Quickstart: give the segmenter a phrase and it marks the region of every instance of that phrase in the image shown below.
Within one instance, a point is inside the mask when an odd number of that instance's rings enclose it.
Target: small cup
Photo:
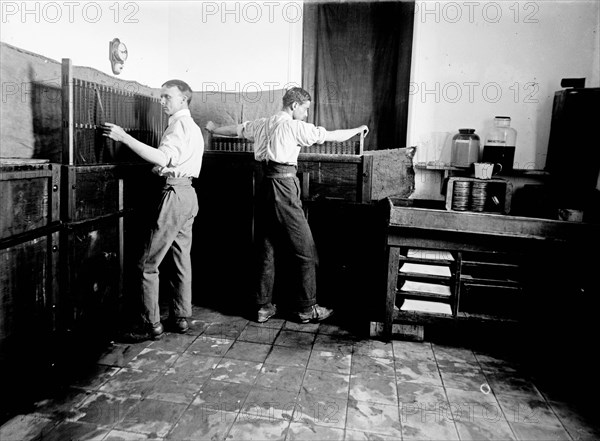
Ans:
[[[583,211],[576,209],[558,208],[558,216],[559,220],[567,221],[572,222],[583,222]]]
[[[499,173],[502,169],[502,165],[498,163],[494,164],[495,163],[474,163],[475,178],[480,179],[491,179],[494,174]],[[494,167],[497,166],[498,170],[494,173]]]

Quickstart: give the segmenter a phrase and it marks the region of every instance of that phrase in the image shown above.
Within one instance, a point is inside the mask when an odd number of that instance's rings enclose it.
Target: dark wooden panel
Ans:
[[[59,200],[60,168],[55,164],[30,164],[10,165],[0,164],[0,194],[3,214],[0,218],[0,240],[5,238],[50,225],[59,220]]]
[[[60,308],[59,328],[88,333],[90,338],[106,338],[116,330],[120,315],[121,306],[123,251],[123,219],[119,216],[109,216],[101,219],[66,226],[62,236],[63,263],[63,278],[64,282],[59,304]]]
[[[64,213],[63,219],[68,222],[75,222],[93,219],[104,215],[116,213],[123,207],[121,197],[122,191],[121,184],[117,175],[116,166],[110,165],[106,166],[63,166],[64,183],[63,187]]]
[[[29,338],[42,336],[53,330],[53,308],[58,289],[58,230],[38,236],[23,239],[22,242],[0,249],[0,352]]]

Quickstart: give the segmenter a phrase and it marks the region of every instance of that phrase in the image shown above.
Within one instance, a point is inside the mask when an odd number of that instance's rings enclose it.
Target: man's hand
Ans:
[[[112,139],[120,142],[124,142],[128,135],[121,127],[115,124],[111,123],[105,122],[102,127],[103,131],[103,135]]]
[[[366,137],[368,135],[369,131],[368,127],[365,125],[363,125],[359,127],[360,131],[360,133],[364,133],[364,137]]]
[[[216,128],[217,130],[217,127],[215,123],[211,121],[208,121],[205,127],[208,132],[213,133]]]

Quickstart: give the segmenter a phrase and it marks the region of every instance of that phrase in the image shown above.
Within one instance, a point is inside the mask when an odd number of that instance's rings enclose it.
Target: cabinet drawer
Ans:
[[[525,304],[523,297],[523,290],[519,287],[496,286],[481,284],[462,283],[459,299],[458,312],[492,317],[509,318],[518,318],[522,313],[520,306]]]
[[[53,307],[58,291],[58,283],[59,231],[51,231],[41,235],[23,239],[4,248],[0,249],[0,352],[4,352],[9,345],[25,339],[34,338],[38,341],[40,337],[48,334],[53,328]]]
[[[119,215],[106,218],[67,226],[63,234],[64,268],[64,276],[65,284],[61,293],[60,306],[62,327],[72,330],[87,330],[100,333],[89,337],[102,337],[101,333],[107,333],[106,324],[111,323],[111,330],[119,315],[122,285],[123,237],[123,219]]]
[[[60,165],[54,164],[31,164],[22,163],[12,165],[0,164],[0,195],[3,205],[2,209],[3,213],[0,217],[0,239],[6,238],[49,225],[59,220]]]

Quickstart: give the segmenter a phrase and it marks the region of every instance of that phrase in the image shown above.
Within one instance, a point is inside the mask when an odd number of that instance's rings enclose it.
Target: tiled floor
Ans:
[[[536,380],[526,376],[517,362],[502,359],[476,351],[438,344],[395,341],[387,343],[354,335],[337,324],[301,325],[275,317],[262,325],[206,308],[194,307],[192,329],[185,335],[168,333],[161,341],[111,345],[94,364],[93,371],[80,374],[60,395],[49,396],[37,402],[30,412],[15,416],[0,427],[0,441],[37,439],[42,440],[218,440],[309,439],[328,440],[471,440],[475,439],[520,440],[559,440],[600,439],[600,431],[575,408],[537,386]]]

